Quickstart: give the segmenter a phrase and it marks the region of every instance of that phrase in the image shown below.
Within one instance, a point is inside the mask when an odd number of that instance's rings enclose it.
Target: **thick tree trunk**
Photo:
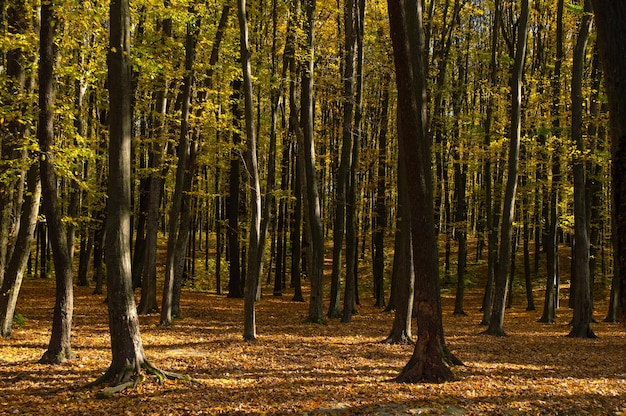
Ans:
[[[508,289],[508,276],[511,253],[514,213],[518,176],[519,154],[521,130],[521,105],[523,69],[526,51],[528,21],[529,11],[529,0],[521,0],[521,10],[518,25],[518,34],[512,80],[511,132],[510,137],[508,161],[508,172],[501,228],[499,260],[495,280],[495,294],[490,323],[486,334],[500,336],[505,335],[503,328],[505,307]]]
[[[53,119],[53,70],[55,58],[54,47],[54,29],[56,21],[52,4],[44,2],[41,7],[40,57],[39,70],[39,103],[40,111],[37,135],[41,152],[40,159],[43,205],[49,231],[49,236],[52,246],[56,280],[56,298],[49,346],[40,361],[44,363],[60,363],[72,358],[73,354],[71,350],[71,329],[73,309],[73,293],[72,266],[65,228],[62,222],[61,209],[58,197],[57,181],[54,169],[54,155],[52,150],[54,138]]]
[[[609,113],[611,136],[611,148],[612,162],[611,167],[613,207],[613,223],[614,251],[616,258],[615,278],[620,281],[621,305],[626,305],[626,85],[623,81],[626,76],[626,27],[623,23],[626,19],[626,3],[618,0],[608,1],[592,0],[594,10],[597,23],[598,41],[601,59],[604,67],[605,83],[609,104]],[[626,323],[626,308],[622,307],[622,319]]]
[[[426,78],[425,51],[422,15],[422,2],[418,0],[407,0],[393,1],[389,0],[388,6],[398,94],[399,129],[399,138],[405,145],[404,159],[407,165],[407,175],[409,187],[409,204],[411,211],[411,230],[420,230],[420,233],[412,233],[414,264],[420,266],[415,268],[415,304],[418,323],[417,340],[412,357],[395,380],[401,382],[440,382],[455,379],[444,355],[441,326],[442,318],[439,304],[438,281],[438,260],[436,234],[433,222],[434,217],[431,162],[431,141],[427,132],[426,105]]]

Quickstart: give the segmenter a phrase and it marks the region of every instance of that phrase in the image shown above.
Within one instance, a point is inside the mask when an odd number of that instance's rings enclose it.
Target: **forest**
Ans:
[[[626,412],[626,363],[623,359],[626,283],[626,34],[619,23],[626,18],[626,5],[617,0],[248,0],[0,0],[0,363],[0,404],[16,413],[112,414],[323,413],[338,414],[621,414]]]

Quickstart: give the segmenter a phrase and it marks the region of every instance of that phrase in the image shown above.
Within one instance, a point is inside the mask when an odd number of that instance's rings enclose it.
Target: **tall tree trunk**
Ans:
[[[316,0],[304,0],[306,17],[305,22],[306,44],[307,51],[306,64],[303,69],[301,100],[301,115],[300,124],[302,131],[302,136],[299,145],[303,148],[305,177],[304,181],[304,192],[306,219],[306,227],[309,231],[309,245],[311,263],[309,276],[311,284],[310,300],[308,320],[312,322],[321,322],[323,318],[323,276],[324,254],[324,239],[321,218],[321,210],[317,175],[315,166],[313,83],[315,54],[314,50],[315,16]]]
[[[486,286],[484,296],[482,308],[483,314],[481,325],[489,325],[490,323],[493,300],[493,288],[495,276],[495,269],[497,257],[497,226],[495,218],[492,187],[493,178],[491,160],[490,154],[486,157],[484,168],[485,198],[486,221],[485,226],[485,231],[487,234],[487,244],[488,258]],[[490,86],[494,90],[498,85],[498,50],[501,9],[501,5],[500,0],[494,0],[494,13],[491,36]],[[491,95],[488,99],[485,122],[484,148],[488,150],[491,142],[492,126],[495,109],[495,100]]]
[[[49,236],[52,246],[56,280],[56,298],[54,310],[51,336],[49,346],[39,362],[57,364],[73,358],[71,347],[71,329],[73,310],[73,292],[72,267],[69,249],[67,245],[67,236],[62,220],[57,187],[57,180],[54,170],[54,154],[52,149],[54,141],[53,114],[53,80],[55,55],[54,48],[54,28],[56,24],[56,19],[54,15],[54,5],[47,2],[41,2],[41,13],[40,52],[39,75],[39,103],[40,111],[37,135],[41,152],[40,159],[40,165],[42,188],[43,206],[49,231]]]
[[[230,154],[229,187],[229,194],[226,203],[227,230],[229,265],[229,272],[228,297],[243,298],[243,292],[241,270],[239,213],[240,207],[240,168],[241,164],[239,151],[232,149]],[[241,121],[242,116],[240,106],[241,82],[237,80],[233,82],[233,92],[231,97],[232,105],[232,111],[234,119],[234,127],[232,135],[233,139],[233,145],[236,146],[241,142],[241,138],[237,128]]]
[[[248,41],[248,26],[246,14],[246,0],[238,0],[238,11],[240,34],[240,54],[243,76],[243,89],[245,108],[245,128],[247,144],[247,168],[250,184],[250,195],[251,203],[249,229],[247,272],[244,293],[244,340],[256,340],[255,303],[260,276],[261,264],[260,241],[261,213],[261,196],[257,157],[256,133],[254,124],[253,105],[253,92],[250,57],[251,53]]]
[[[4,280],[1,285],[0,292],[0,336],[7,337],[11,334],[14,314],[24,274],[30,254],[34,231],[36,227],[40,204],[41,188],[39,177],[39,167],[37,161],[31,165],[28,171],[27,184],[27,189],[22,206],[23,207],[20,220],[20,226],[11,258],[8,264]]]
[[[518,177],[519,154],[521,130],[521,107],[523,70],[525,58],[528,30],[529,0],[521,0],[521,10],[518,22],[518,35],[511,83],[512,97],[511,120],[511,129],[508,160],[508,172],[501,226],[499,260],[495,278],[495,294],[490,323],[486,334],[500,336],[505,335],[503,328],[505,307],[508,289],[507,281],[511,251],[515,201]]]
[[[573,56],[571,99],[572,103],[572,140],[576,147],[577,152],[574,156],[573,166],[574,184],[575,258],[574,278],[576,282],[574,295],[574,313],[572,322],[573,326],[569,337],[592,338],[596,337],[590,325],[592,317],[591,282],[589,264],[590,255],[588,217],[586,203],[585,163],[582,156],[584,152],[583,135],[583,94],[582,89],[584,65],[587,41],[591,31],[593,19],[590,2],[586,0],[584,8],[585,12],[579,30]]]
[[[626,3],[619,1],[606,1],[592,0],[597,25],[598,41],[601,59],[604,67],[605,83],[609,104],[609,115],[611,135],[611,150],[612,162],[611,166],[613,209],[613,225],[614,251],[616,259],[615,278],[620,281],[620,291],[621,305],[626,305],[626,85],[623,81],[626,76],[626,27],[622,24],[626,19]],[[622,319],[626,323],[626,308],[622,307]]]
[[[150,133],[153,137],[149,151],[149,159],[150,175],[147,179],[148,184],[146,230],[144,242],[144,249],[143,270],[141,274],[141,295],[138,308],[138,314],[147,314],[159,311],[157,301],[157,256],[158,234],[162,215],[161,206],[164,193],[164,184],[169,166],[163,163],[163,156],[168,146],[166,135],[167,131],[166,120],[168,109],[168,85],[167,76],[162,69],[158,75],[154,94],[155,106],[151,116],[152,128]],[[160,42],[163,47],[173,35],[173,20],[169,16],[171,12],[171,0],[163,0],[163,5],[165,9],[166,17],[160,21]],[[133,270],[133,275],[141,272]]]
[[[95,385],[110,381],[115,385],[131,386],[135,385],[142,369],[147,368],[153,374],[166,375],[150,365],[145,356],[139,326],[138,316],[133,294],[132,284],[130,235],[131,187],[131,114],[130,15],[128,0],[110,0],[110,44],[108,60],[108,74],[110,101],[109,129],[110,133],[109,150],[109,169],[107,215],[106,250],[109,327],[110,331],[112,360],[108,370],[91,384]]]
[[[418,324],[417,333],[418,337],[412,357],[395,380],[401,382],[440,382],[455,378],[447,363],[443,348],[444,342],[441,329],[442,318],[439,303],[438,280],[438,260],[436,234],[433,222],[434,217],[431,162],[431,141],[427,131],[426,102],[426,76],[425,51],[422,14],[422,2],[418,0],[404,0],[396,1],[388,0],[388,6],[398,94],[399,130],[399,139],[403,141],[405,148],[404,156],[407,167],[407,174],[409,189],[409,203],[411,211],[411,229],[421,231],[412,233],[414,264],[420,266],[415,268],[415,305]]]
[[[561,128],[560,124],[561,102],[561,68],[564,57],[563,46],[563,18],[564,0],[558,0],[557,6],[556,39],[556,54],[552,87],[553,100],[552,104],[553,130],[553,139],[556,143],[555,149],[552,156],[552,179],[549,206],[549,214],[546,219],[546,224],[548,228],[545,238],[546,263],[547,273],[543,312],[539,322],[552,323],[556,322],[556,311],[558,304],[558,235],[559,213],[558,206],[561,177],[560,156],[560,144]]]
[[[390,343],[412,344],[411,318],[413,313],[415,272],[412,252],[411,233],[411,210],[409,204],[408,178],[403,151],[404,145],[401,139],[398,144],[399,148],[398,163],[398,177],[397,181],[398,193],[398,212],[396,229],[394,259],[394,270],[396,285],[394,298],[395,308],[394,319],[391,331],[385,342]]]
[[[337,179],[335,201],[335,215],[333,229],[333,252],[331,282],[331,300],[328,313],[328,318],[336,318],[340,316],[339,305],[339,287],[342,265],[342,254],[346,231],[346,207],[351,165],[355,162],[352,159],[352,148],[354,144],[353,133],[354,100],[355,74],[355,53],[357,32],[356,23],[357,4],[358,0],[345,0],[343,14],[344,22],[343,85],[343,95],[342,99],[343,109],[341,158],[339,168],[336,175]],[[348,273],[349,265],[346,265],[346,280]]]
[[[201,20],[193,6],[189,7],[189,12],[195,20],[187,24],[185,44],[185,73],[181,90],[182,105],[181,110],[181,125],[180,130],[181,142],[183,136],[188,137],[188,154],[183,169],[181,207],[178,234],[176,238],[176,243],[174,261],[174,283],[172,287],[171,317],[180,317],[180,299],[192,225],[192,206],[193,200],[191,193],[196,170],[197,136],[190,133],[189,119],[191,110],[192,88],[194,73],[194,64],[198,37],[201,25]]]
[[[389,95],[389,84],[390,80],[387,75],[383,75],[382,95],[378,155],[377,189],[374,222],[373,226],[374,232],[373,243],[374,247],[373,278],[376,290],[375,297],[377,306],[384,307],[384,273],[385,259],[384,250],[385,244],[384,239],[387,226],[387,209],[386,200],[387,142]]]

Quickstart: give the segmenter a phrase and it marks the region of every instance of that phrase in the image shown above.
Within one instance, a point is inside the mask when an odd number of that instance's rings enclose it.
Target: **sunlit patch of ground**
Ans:
[[[480,334],[479,291],[469,291],[465,308],[469,316],[452,316],[453,298],[447,294],[443,300],[445,328],[449,347],[467,366],[453,369],[459,380],[450,383],[407,385],[390,382],[408,360],[413,347],[380,344],[390,329],[393,316],[370,306],[372,301],[363,294],[359,313],[349,325],[332,320],[324,325],[303,323],[308,311],[308,304],[291,302],[288,295],[278,298],[267,295],[257,306],[258,342],[248,343],[242,340],[243,301],[204,293],[184,292],[182,308],[184,317],[171,328],[157,328],[158,314],[140,317],[144,344],[149,360],[158,367],[190,375],[194,381],[166,381],[163,386],[149,380],[111,399],[95,400],[96,389],[86,389],[84,385],[98,377],[109,365],[110,359],[106,306],[102,296],[93,296],[89,288],[76,288],[73,344],[78,358],[62,366],[44,366],[36,363],[47,346],[53,301],[52,281],[26,280],[18,307],[25,320],[10,339],[0,339],[0,414],[102,415],[119,414],[379,414],[384,415],[423,414],[619,414],[626,411],[626,333],[621,325],[599,322],[593,326],[599,339],[585,340],[566,338],[571,313],[565,308],[560,309],[559,323],[554,325],[537,324],[541,311],[526,312],[523,304],[516,304],[505,316],[505,329],[510,337],[496,338]],[[601,322],[605,304],[597,304],[597,319]]]

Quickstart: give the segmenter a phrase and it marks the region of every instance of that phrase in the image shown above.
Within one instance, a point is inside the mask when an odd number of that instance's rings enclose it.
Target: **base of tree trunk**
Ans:
[[[330,310],[329,311],[327,315],[328,318],[331,319],[338,319],[342,317],[342,313],[338,307]]]
[[[305,302],[305,301],[302,295],[296,296],[298,295],[294,295],[294,298],[293,296],[292,301],[297,302]]]
[[[97,393],[96,398],[102,399],[109,398],[122,391],[128,388],[134,388],[145,379],[144,373],[154,377],[160,385],[167,379],[192,380],[189,376],[182,374],[167,371],[156,368],[145,360],[139,367],[128,363],[120,369],[113,365],[100,377],[86,386],[87,388],[99,386],[109,383],[108,387]]]
[[[524,310],[529,311],[534,311],[536,310],[535,306],[529,306]]]
[[[465,316],[469,315],[462,309],[460,310],[455,310],[453,313],[453,315],[458,315]]]
[[[500,328],[493,328],[489,327],[489,328],[481,333],[482,334],[500,337],[506,337],[508,336],[504,330]]]
[[[70,350],[64,351],[56,353],[51,353],[48,349],[43,355],[38,362],[40,364],[49,364],[56,365],[65,363],[75,358],[77,356]]]
[[[402,371],[394,380],[395,382],[402,383],[418,383],[422,382],[431,383],[440,383],[457,380],[455,376],[448,365],[442,360],[435,362],[423,360],[414,360],[412,358]]]
[[[386,339],[382,341],[382,343],[392,345],[414,345],[415,343],[412,338],[408,335],[406,331],[402,331],[402,332],[397,334],[391,333]]]
[[[580,324],[578,325],[574,325],[567,337],[580,338],[597,338],[590,325],[588,324]]]

